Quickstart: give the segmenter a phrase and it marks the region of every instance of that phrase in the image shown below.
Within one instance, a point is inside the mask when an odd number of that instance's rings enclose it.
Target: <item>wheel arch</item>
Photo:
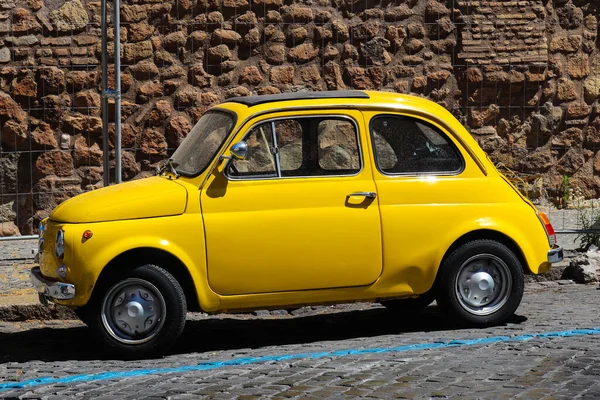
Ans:
[[[527,261],[522,250],[512,238],[505,234],[494,230],[486,229],[479,229],[467,233],[456,239],[450,247],[446,251],[439,265],[441,266],[449,255],[456,249],[466,243],[471,241],[484,239],[497,241],[510,249],[520,261],[525,274],[531,273],[530,272]],[[439,272],[439,266],[438,268],[438,274]]]
[[[110,283],[115,275],[142,265],[149,264],[154,264],[159,266],[172,274],[183,289],[189,311],[201,311],[199,300],[194,281],[188,269],[180,259],[168,251],[151,247],[138,247],[123,252],[115,257],[107,263],[100,273],[92,293],[92,297],[94,297],[104,290]]]

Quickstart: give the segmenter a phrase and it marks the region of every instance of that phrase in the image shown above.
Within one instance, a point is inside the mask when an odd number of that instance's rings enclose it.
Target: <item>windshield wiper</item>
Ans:
[[[158,169],[157,175],[158,174],[159,175],[163,174],[167,170],[171,173],[177,178],[181,177],[180,176],[176,169],[178,167],[179,163],[170,158],[169,157]]]

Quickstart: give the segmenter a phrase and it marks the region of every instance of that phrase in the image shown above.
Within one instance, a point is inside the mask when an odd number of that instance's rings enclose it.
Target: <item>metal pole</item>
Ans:
[[[39,239],[39,236],[37,235],[25,235],[21,236],[14,236],[0,237],[0,241],[7,241],[24,240],[28,240]]]
[[[102,126],[103,148],[103,178],[104,186],[106,187],[110,185],[109,165],[109,148],[108,125],[108,98],[107,94],[108,86],[108,62],[107,39],[107,7],[106,0],[101,0],[101,44],[102,52],[101,59],[102,67],[101,71],[102,75]]]
[[[114,43],[115,53],[114,58],[115,62],[114,66],[115,82],[114,96],[115,100],[115,166],[115,181],[117,184],[122,182],[122,168],[121,145],[121,82],[120,59],[120,4],[119,0],[114,0],[113,4],[114,24]]]

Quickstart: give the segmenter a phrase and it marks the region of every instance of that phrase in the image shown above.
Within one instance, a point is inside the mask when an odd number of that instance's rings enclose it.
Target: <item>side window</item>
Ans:
[[[302,177],[336,175],[354,175],[361,170],[361,157],[358,142],[358,133],[355,124],[350,120],[339,117],[295,117],[297,118],[279,119],[264,122],[254,127],[243,139],[249,147],[246,160],[233,160],[229,163],[226,173],[229,177],[254,179],[278,177]]]
[[[448,138],[435,127],[415,119],[407,117],[387,116],[379,116],[372,119],[370,127],[377,167],[381,172],[395,174],[444,173],[458,172],[462,169],[463,163],[461,156]]]
[[[256,127],[246,136],[245,140],[248,146],[248,152],[245,160],[233,160],[229,166],[228,171],[228,175],[235,177],[276,177],[277,175],[275,158],[272,153],[273,145],[273,137],[270,123],[265,123]]]
[[[360,163],[359,152],[355,127],[350,121],[329,119],[320,121],[317,126],[318,138],[318,163],[320,168],[327,171],[336,171],[348,173],[357,173],[360,169]]]
[[[303,130],[302,126],[298,120],[290,119],[285,120],[278,120],[273,122],[275,128],[281,174],[283,176],[292,176],[305,175],[305,171],[303,171]]]

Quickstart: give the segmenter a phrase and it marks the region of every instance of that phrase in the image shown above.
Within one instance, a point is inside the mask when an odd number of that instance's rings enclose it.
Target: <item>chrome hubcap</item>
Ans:
[[[123,343],[130,344],[140,344],[148,341],[156,335],[164,323],[165,312],[166,308],[164,299],[158,289],[150,283],[141,279],[132,278],[123,281],[112,287],[105,296],[102,309],[102,319],[104,326],[112,337]]]
[[[505,262],[498,257],[490,254],[481,254],[469,258],[459,269],[455,284],[457,298],[461,306],[467,311],[476,315],[489,315],[501,308],[507,301],[512,287],[512,283],[510,270]]]

